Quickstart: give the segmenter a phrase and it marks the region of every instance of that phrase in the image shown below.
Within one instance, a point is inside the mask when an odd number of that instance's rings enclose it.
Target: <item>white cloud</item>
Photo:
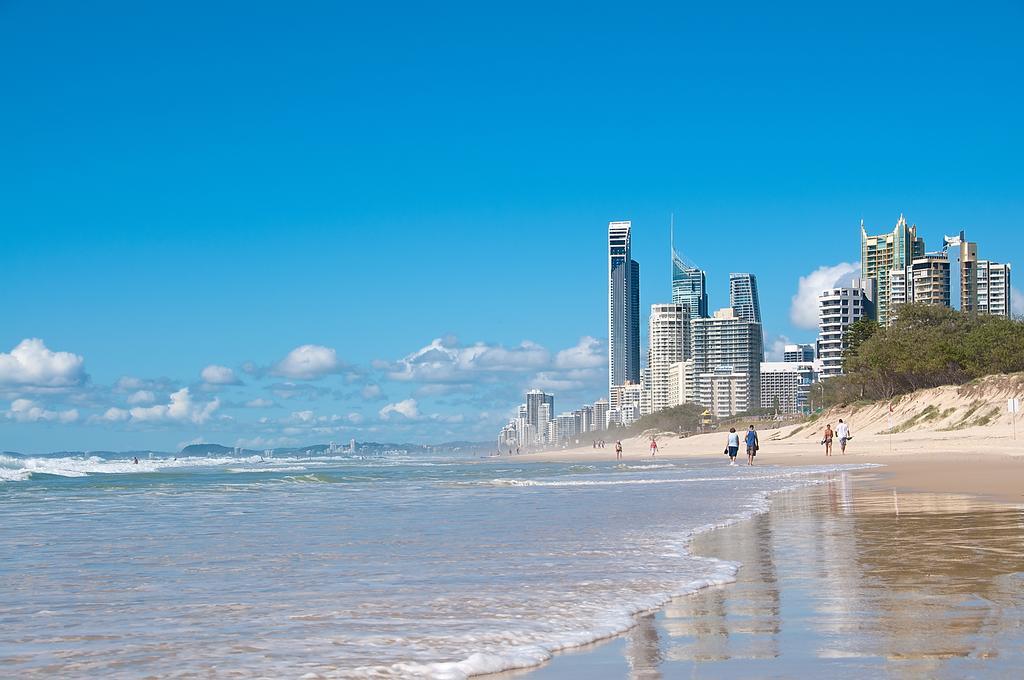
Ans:
[[[209,385],[239,385],[241,382],[232,369],[224,366],[216,365],[210,365],[201,370],[201,377],[204,382]]]
[[[69,352],[54,352],[48,349],[42,340],[37,338],[23,339],[10,353],[0,353],[0,384],[42,387],[68,387],[81,384],[86,379],[83,357]]]
[[[607,350],[606,343],[590,336],[583,336],[575,346],[558,352],[555,358],[555,367],[562,369],[594,368],[607,366]]]
[[[338,371],[343,367],[334,349],[323,346],[307,344],[295,348],[273,367],[272,372],[277,375],[293,379],[313,380]]]
[[[102,420],[114,422],[126,421],[131,417],[128,410],[115,407],[111,407],[98,418]]]
[[[76,421],[80,415],[76,409],[61,411],[53,411],[45,409],[36,402],[29,399],[16,399],[11,404],[10,409],[4,414],[7,418],[22,422],[30,422],[51,421],[63,423],[68,423]]]
[[[153,392],[149,390],[138,390],[127,398],[127,403],[133,405],[152,404],[155,400],[155,396]]]
[[[298,423],[306,423],[313,422],[316,418],[314,412],[311,410],[305,410],[303,411],[293,412],[290,417],[291,420]]]
[[[169,403],[155,405],[147,407],[135,407],[127,411],[132,422],[189,422],[197,424],[205,423],[220,406],[219,398],[203,403],[194,402],[188,388],[182,388],[169,396]]]
[[[461,382],[472,381],[474,376],[495,375],[500,373],[528,371],[544,367],[550,362],[550,354],[546,349],[530,341],[524,341],[517,347],[508,348],[498,345],[479,343],[466,347],[461,346],[455,338],[438,339],[389,366],[389,377],[395,380],[427,382]]]
[[[263,398],[257,398],[249,401],[245,403],[245,407],[250,408],[264,408],[274,406],[274,402],[270,400]]]
[[[818,305],[817,298],[825,290],[841,285],[849,285],[849,280],[860,271],[860,264],[845,262],[830,266],[822,266],[805,276],[800,277],[797,293],[792,297],[790,311],[790,320],[797,328],[810,329],[817,328],[818,322]]]
[[[792,344],[788,337],[782,335],[778,335],[773,340],[765,343],[765,353],[766,361],[782,361],[784,358],[785,345]]]
[[[347,415],[347,420],[351,423],[356,425],[360,424],[365,420],[362,414],[356,412],[352,412]]]
[[[362,387],[361,394],[362,398],[366,400],[372,400],[380,398],[382,395],[382,390],[380,386],[375,384],[370,384]]]
[[[1011,287],[1011,313],[1014,318],[1024,318],[1024,292],[1023,292],[1015,287]]]
[[[382,420],[389,420],[393,413],[400,415],[410,420],[417,420],[420,416],[418,405],[415,399],[410,398],[402,401],[386,405],[377,413]]]

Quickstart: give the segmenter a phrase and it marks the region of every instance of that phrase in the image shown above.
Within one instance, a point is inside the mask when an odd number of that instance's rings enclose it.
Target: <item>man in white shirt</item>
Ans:
[[[844,455],[848,439],[852,438],[848,424],[841,419],[839,419],[836,430],[836,434],[839,440],[841,451]]]

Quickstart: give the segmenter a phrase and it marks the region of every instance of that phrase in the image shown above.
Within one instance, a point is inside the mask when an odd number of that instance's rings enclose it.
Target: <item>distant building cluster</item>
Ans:
[[[1010,316],[1011,265],[978,258],[978,243],[968,242],[964,233],[944,238],[942,250],[927,253],[923,239],[901,214],[894,231],[870,237],[861,222],[861,276],[845,286],[822,291],[818,297],[819,336],[815,344],[786,344],[782,361],[765,361],[761,310],[756,276],[752,273],[729,274],[729,307],[709,311],[706,273],[680,256],[671,238],[671,301],[650,304],[646,366],[641,363],[640,265],[632,256],[632,222],[618,220],[608,223],[608,397],[578,409],[555,415],[554,396],[539,390],[530,390],[517,415],[498,434],[499,447],[507,451],[568,444],[588,434],[631,424],[645,415],[684,404],[697,404],[707,415],[722,418],[761,410],[778,414],[810,412],[811,386],[820,380],[841,374],[850,325],[866,317],[887,326],[898,316],[900,306],[911,302],[956,307],[968,312]],[[950,283],[955,270],[959,285]]]
[[[1011,265],[979,258],[978,243],[968,241],[964,231],[955,236],[944,236],[941,250],[928,252],[915,224],[909,225],[902,214],[892,231],[870,236],[861,221],[861,278],[854,279],[849,286],[822,291],[818,298],[819,310],[818,354],[822,362],[821,378],[841,375],[843,371],[843,355],[847,347],[846,335],[851,324],[862,319],[873,319],[883,326],[891,325],[898,317],[900,306],[910,303],[933,305],[959,309],[965,312],[1009,317],[1011,312]]]

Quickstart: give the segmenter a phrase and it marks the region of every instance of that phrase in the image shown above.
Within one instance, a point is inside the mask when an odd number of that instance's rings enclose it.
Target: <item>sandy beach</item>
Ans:
[[[879,403],[833,409],[812,420],[780,427],[771,422],[753,422],[759,433],[760,448],[755,464],[794,465],[833,463],[872,463],[885,465],[890,487],[898,490],[969,494],[1006,502],[1024,502],[1024,414],[1017,414],[1015,423],[1006,412],[1006,399],[1024,394],[1024,376],[993,376],[975,385],[942,387],[923,391],[895,400],[891,403]],[[652,433],[622,440],[624,460],[633,461],[651,459],[649,444],[652,435],[658,440],[658,459],[721,458],[725,464],[726,431],[680,437],[672,433]],[[613,433],[600,433],[607,437],[605,448],[595,449],[590,438],[574,448],[521,455],[517,459],[543,461],[606,461],[615,459]],[[837,437],[830,458],[821,442],[826,423],[835,428],[840,418],[850,425],[853,438],[842,455]],[[746,463],[745,450],[742,446],[737,462]],[[741,439],[747,426],[738,427]]]

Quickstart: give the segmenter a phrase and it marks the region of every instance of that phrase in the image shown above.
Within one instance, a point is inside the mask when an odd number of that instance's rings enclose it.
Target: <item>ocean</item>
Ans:
[[[137,465],[125,456],[4,456],[0,457],[0,668],[10,677],[224,677],[237,678],[462,677],[543,663],[555,651],[612,636],[631,627],[636,612],[658,607],[672,597],[733,580],[740,564],[691,555],[686,547],[692,535],[767,511],[769,494],[824,480],[829,473],[859,466],[729,467],[722,460],[627,463],[559,464],[446,457],[293,455],[288,457],[142,457]]]

